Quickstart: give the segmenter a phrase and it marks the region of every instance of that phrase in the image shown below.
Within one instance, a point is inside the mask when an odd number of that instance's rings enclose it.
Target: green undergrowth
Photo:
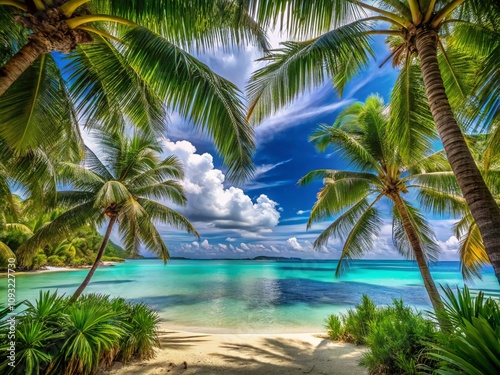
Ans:
[[[455,293],[448,286],[444,290],[445,298],[445,316],[451,324],[451,329],[448,333],[439,331],[436,319],[432,319],[404,304],[402,300],[394,300],[392,305],[376,307],[373,301],[368,296],[364,295],[360,304],[342,314],[329,316],[326,321],[327,333],[332,340],[348,342],[367,346],[368,350],[364,355],[360,364],[368,369],[369,374],[430,374],[453,375],[457,374],[494,375],[500,374],[500,308],[498,299],[486,298],[482,292],[473,298],[467,287]]]
[[[110,368],[115,361],[127,362],[133,359],[147,360],[155,356],[154,348],[159,346],[157,327],[159,320],[158,315],[146,305],[130,303],[121,298],[111,298],[105,295],[91,294],[83,296],[73,304],[69,304],[69,298],[48,292],[41,293],[35,303],[25,302],[25,310],[16,316],[17,324],[15,330],[15,366],[12,366],[12,358],[2,357],[0,364],[0,374],[14,374],[39,375],[44,374],[87,375],[96,373],[101,369]],[[5,353],[9,352],[10,341],[8,338],[10,326],[5,315],[0,328],[0,352]]]

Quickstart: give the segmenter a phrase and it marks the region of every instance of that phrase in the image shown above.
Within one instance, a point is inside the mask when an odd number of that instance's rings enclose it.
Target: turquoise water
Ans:
[[[418,269],[414,263],[406,261],[356,261],[346,276],[337,280],[334,276],[336,261],[291,261],[287,262],[220,260],[172,260],[166,267],[160,260],[134,260],[114,266],[98,269],[86,291],[124,297],[131,301],[144,302],[158,311],[162,319],[173,328],[195,329],[203,331],[222,330],[249,332],[320,331],[328,314],[344,311],[358,303],[363,293],[373,298],[377,304],[388,304],[395,298],[401,298],[407,303],[425,311],[431,306],[423,286]],[[36,298],[40,290],[57,290],[61,293],[71,294],[85,277],[87,270],[16,275],[17,300]],[[438,262],[430,269],[437,284],[463,285],[458,262]],[[482,280],[468,286],[474,290],[482,289],[491,295],[500,296],[500,287],[491,268],[486,268]],[[6,296],[7,279],[0,279],[0,296]]]

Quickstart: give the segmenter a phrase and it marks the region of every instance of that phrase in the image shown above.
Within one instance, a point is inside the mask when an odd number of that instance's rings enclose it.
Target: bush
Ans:
[[[148,359],[154,357],[154,350],[159,344],[156,327],[159,321],[157,314],[144,304],[132,304],[120,298],[112,299],[108,296],[92,294],[83,296],[71,305],[68,297],[61,297],[54,293],[40,293],[39,298],[33,303],[26,303],[27,308],[18,318],[18,325],[16,329],[17,350],[16,369],[8,365],[9,360],[4,356],[0,363],[0,373],[8,375],[20,373],[28,375],[35,374],[80,374],[84,375],[96,373],[99,368],[111,366],[116,359],[126,361],[133,358]],[[8,326],[0,325],[0,337],[4,337],[7,333]],[[6,352],[5,343],[0,348]]]
[[[370,349],[363,357],[361,364],[369,369],[370,374],[416,374],[416,368],[418,363],[423,360],[422,352],[426,347],[425,342],[432,341],[435,333],[434,323],[423,317],[409,306],[405,306],[401,300],[394,300],[392,305],[378,310],[375,318],[371,321],[365,341]]]
[[[339,316],[332,315],[327,319],[328,336],[335,340],[340,339],[358,344],[366,344],[369,349],[362,359],[361,364],[369,369],[369,374],[417,374],[416,369],[424,359],[428,365],[430,360],[421,355],[426,348],[426,342],[434,341],[435,327],[433,322],[424,318],[420,313],[414,311],[411,307],[405,306],[401,300],[394,300],[392,305],[377,309],[372,300],[364,294],[361,304]]]
[[[355,309],[349,309],[346,316],[342,319],[345,327],[345,331],[348,337],[350,337],[349,341],[359,345],[366,343],[366,338],[369,331],[370,324],[374,319],[377,311],[374,303],[367,295],[363,295],[361,304],[355,306]]]
[[[60,267],[64,267],[65,265],[65,261],[58,256],[56,255],[52,255],[47,258],[47,264],[49,264],[51,266]]]
[[[34,269],[38,269],[46,265],[47,263],[47,256],[42,252],[44,251],[40,251],[34,256],[33,260],[33,264],[32,264]]]
[[[124,259],[119,257],[111,256],[103,256],[102,259],[102,261],[117,262],[123,262],[126,260]]]

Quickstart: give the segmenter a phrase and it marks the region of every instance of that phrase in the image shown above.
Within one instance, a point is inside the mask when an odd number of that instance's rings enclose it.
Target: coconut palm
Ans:
[[[70,184],[71,190],[58,191],[58,201],[69,208],[65,212],[40,229],[18,249],[18,259],[22,265],[29,266],[37,249],[64,239],[77,229],[88,223],[92,223],[100,226],[107,222],[104,238],[93,265],[84,281],[74,294],[71,300],[76,300],[87,285],[99,265],[113,228],[117,223],[123,247],[133,255],[138,254],[141,243],[149,250],[155,253],[166,262],[169,258],[169,252],[154,223],[164,223],[186,231],[197,236],[197,232],[187,219],[173,209],[157,201],[167,199],[178,205],[185,205],[186,199],[178,180],[183,178],[182,166],[176,157],[172,156],[160,160],[161,147],[149,138],[142,136],[129,137],[115,133],[111,134],[102,133],[100,137],[99,147],[103,155],[102,161],[88,148],[84,162],[79,164],[71,163],[62,163],[62,172],[61,183]]]
[[[383,222],[382,209],[386,200],[393,206],[393,219],[392,228],[394,245],[402,255],[417,262],[426,290],[437,314],[443,310],[443,303],[428,268],[429,261],[436,260],[439,250],[433,231],[421,213],[404,196],[413,190],[419,194],[421,204],[431,208],[437,212],[448,212],[457,213],[462,205],[456,200],[446,200],[446,194],[454,195],[456,190],[453,175],[442,153],[434,153],[424,157],[422,150],[417,148],[410,151],[408,159],[399,154],[400,146],[389,138],[390,126],[386,108],[380,98],[372,95],[364,104],[356,103],[341,113],[333,126],[322,125],[311,135],[311,140],[321,152],[331,146],[354,167],[349,170],[315,170],[310,172],[300,180],[299,184],[305,184],[322,177],[324,186],[317,196],[317,200],[312,209],[307,226],[311,226],[313,222],[325,220],[334,215],[340,215],[319,236],[313,244],[317,248],[326,245],[331,236],[339,236],[344,242],[342,252],[335,275],[340,276],[346,270],[351,259],[360,257],[374,248],[374,239],[380,231]]]
[[[471,83],[483,79],[475,85],[482,88],[486,108],[496,110],[498,85],[491,72],[485,71],[473,79],[478,60],[490,55],[489,66],[498,67],[498,52],[500,9],[498,2],[474,0],[382,0],[371,3],[355,0],[319,0],[306,2],[295,0],[252,1],[251,13],[271,25],[279,23],[295,37],[301,37],[301,41],[289,41],[263,58],[268,64],[254,73],[248,87],[250,98],[249,116],[253,116],[257,122],[270,113],[288,104],[302,92],[317,87],[329,76],[340,93],[348,81],[366,66],[371,56],[375,56],[373,35],[386,35],[391,54],[386,60],[392,59],[394,65],[401,67],[400,83],[395,89],[401,105],[394,105],[394,111],[399,113],[392,137],[402,139],[402,153],[411,148],[410,138],[404,136],[411,133],[412,117],[418,116],[418,112],[411,114],[405,108],[412,94],[412,88],[406,85],[411,65],[418,64],[428,103],[447,156],[462,192],[480,231],[489,257],[500,282],[500,210],[487,187],[468,148],[453,111],[464,104],[472,89]]]
[[[3,51],[0,61],[0,135],[17,153],[23,153],[58,139],[64,131],[78,131],[78,121],[91,128],[119,129],[130,123],[149,133],[163,133],[168,119],[167,110],[176,111],[190,123],[209,133],[228,167],[230,178],[244,178],[252,171],[251,154],[254,148],[252,137],[253,131],[245,119],[241,93],[233,84],[217,75],[188,52],[210,49],[223,43],[255,42],[264,49],[268,45],[264,34],[258,25],[232,1],[185,0],[126,1],[116,0],[0,0],[0,47]]]

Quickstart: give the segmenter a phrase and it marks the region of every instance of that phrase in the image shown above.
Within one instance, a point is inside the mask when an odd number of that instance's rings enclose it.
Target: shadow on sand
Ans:
[[[355,375],[368,374],[365,369],[357,365],[362,356],[363,348],[348,344],[333,343],[324,337],[307,334],[258,335],[246,334],[219,334],[215,335],[193,334],[182,332],[162,332],[160,338],[162,346],[155,359],[145,362],[137,362],[127,365],[117,364],[108,374],[125,375],[181,374],[185,375],[196,374],[205,375],[218,374],[267,375],[276,374],[291,375],[314,374],[343,375]]]

